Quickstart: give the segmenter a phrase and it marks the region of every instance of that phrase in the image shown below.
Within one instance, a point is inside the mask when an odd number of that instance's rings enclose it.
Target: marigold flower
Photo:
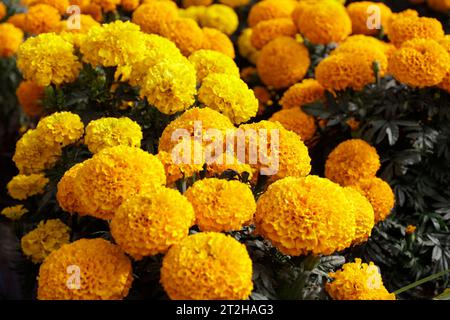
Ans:
[[[111,233],[114,239],[123,250],[139,261],[144,257],[166,252],[171,246],[178,243],[189,234],[189,229],[194,223],[195,217],[193,208],[187,199],[176,190],[165,188],[159,188],[153,191],[131,197],[128,201],[124,202],[117,210],[111,222]]]
[[[350,3],[347,7],[347,12],[351,20],[352,24],[352,33],[355,34],[376,35],[381,30],[376,28],[368,29],[368,19],[374,14],[379,14],[380,23],[383,28],[387,25],[389,20],[392,13],[391,9],[383,3],[367,1],[361,1],[359,2]],[[379,11],[376,11],[370,8],[375,6],[378,7]]]
[[[197,83],[201,83],[206,76],[213,73],[218,73],[227,74],[231,76],[239,77],[239,69],[233,59],[226,55],[222,53],[216,51],[210,50],[202,50],[204,49],[193,52],[189,57],[189,61],[195,66],[197,78]]]
[[[295,256],[309,254],[321,254],[328,255],[332,253],[349,247],[355,236],[355,214],[342,188],[328,179],[311,175],[303,178],[287,177],[275,182],[269,186],[266,192],[261,195],[257,202],[255,220],[258,232],[266,238],[283,253]],[[326,199],[322,196],[326,194]]]
[[[210,178],[197,181],[188,189],[185,195],[192,205],[195,211],[196,223],[202,231],[213,231],[220,232],[225,231],[240,230],[243,226],[251,221],[256,208],[255,200],[249,186],[239,181],[233,180],[229,181],[215,178]]]
[[[58,249],[63,245],[69,243],[70,235],[70,228],[57,218],[45,221],[41,221],[37,227],[22,237],[21,242],[22,250],[26,256],[30,257],[34,263],[40,263],[52,252]]]
[[[17,51],[21,43],[22,43],[24,34],[23,34],[22,30],[16,27],[10,23],[0,23],[0,57],[10,57],[14,55]]]
[[[42,300],[114,300],[121,299],[127,296],[129,290],[133,279],[131,262],[119,246],[113,244],[101,238],[95,239],[81,239],[69,244],[64,245],[60,248],[49,255],[39,269],[37,299]],[[68,283],[68,270],[75,272],[79,272],[80,278],[80,282]]]
[[[17,14],[12,15],[8,18],[6,22],[9,23],[22,30],[26,29],[25,28],[26,13],[15,13]]]
[[[64,15],[70,4],[69,5],[69,0],[30,0],[26,6],[31,7],[38,4],[44,4],[48,5],[57,9],[60,14],[60,15]]]
[[[389,29],[388,37],[393,44],[398,47],[403,43],[408,40],[419,38],[426,39],[433,39],[438,40],[444,37],[444,33],[443,28],[439,20],[433,18],[413,16],[414,15],[405,15],[399,14],[390,21],[388,31]]]
[[[63,147],[76,142],[81,139],[84,133],[84,125],[78,115],[70,112],[56,112],[52,114],[41,119],[37,125],[37,129],[40,133],[43,140],[48,140],[49,144],[53,142],[57,142]]]
[[[375,224],[379,222],[384,220],[391,212],[394,207],[395,203],[395,197],[391,187],[388,183],[377,177],[372,177],[364,179],[357,182],[354,186],[357,190],[361,192],[370,202],[374,210]]]
[[[7,8],[3,2],[0,2],[0,20],[1,20],[6,16],[7,12]]]
[[[17,220],[21,218],[24,214],[28,212],[28,210],[22,205],[14,205],[16,206],[4,207],[0,213],[9,219],[13,220]]]
[[[161,271],[161,283],[168,296],[174,300],[222,300],[226,299],[235,300],[248,298],[253,288],[252,277],[252,262],[245,246],[230,236],[219,233],[209,232],[202,232],[190,236],[171,247],[163,260]]]
[[[429,7],[437,11],[440,11],[446,13],[450,10],[450,1],[448,0],[426,0]]]
[[[360,35],[354,35],[350,36],[345,40],[341,43],[339,45],[336,49],[332,51],[332,54],[354,52],[361,52],[361,54],[366,54],[364,53],[370,50],[378,50],[382,52],[387,56],[396,49],[391,43],[387,43],[378,39],[374,37],[358,34]]]
[[[359,139],[350,139],[339,144],[328,156],[325,166],[325,176],[331,180],[343,186],[353,185],[362,179],[367,178],[374,177],[380,166],[380,160],[376,149],[363,140]]]
[[[330,283],[327,283],[325,287],[326,290],[333,300],[396,300],[395,294],[388,292],[384,286],[378,267],[371,262],[369,264],[361,263],[361,259],[356,258],[354,263],[345,263],[340,271],[328,274],[334,280]]]
[[[111,219],[119,206],[126,200],[133,195],[165,184],[165,175],[164,168],[160,161],[154,156],[138,148],[120,145],[114,147],[106,148],[97,153],[90,159],[85,161],[83,166],[79,168],[75,180],[75,192],[78,196],[79,200],[79,209],[78,213],[81,215],[90,215],[102,219]]]
[[[411,235],[409,234],[413,234],[416,231],[417,227],[413,225],[408,225],[405,229],[406,234]]]
[[[191,6],[185,9],[178,8],[178,16],[182,18],[189,18],[199,23],[202,16],[205,12],[207,6],[201,5],[197,6]]]
[[[234,10],[228,6],[220,4],[214,4],[207,7],[204,13],[200,17],[200,24],[204,27],[214,28],[221,31],[226,34],[229,35],[233,34],[236,31],[239,24],[238,16]]]
[[[175,43],[182,53],[183,55],[188,56],[195,51],[199,50],[205,47],[206,42],[205,37],[202,30],[194,20],[187,18],[179,18],[166,23],[163,25],[161,35],[162,35]]]
[[[293,108],[300,107],[306,104],[312,103],[316,101],[324,99],[325,94],[325,90],[321,84],[317,80],[313,79],[304,79],[302,82],[292,85],[289,89],[285,91],[282,97],[279,102],[282,105],[283,109],[288,109]]]
[[[42,107],[41,101],[44,97],[44,87],[38,85],[31,81],[23,80],[19,85],[16,91],[17,98],[23,110],[28,116],[33,117],[37,116],[41,114],[43,110],[43,105]]]
[[[235,8],[249,4],[250,0],[219,0],[219,2],[225,5],[230,6],[230,7]]]
[[[259,22],[252,30],[251,42],[254,47],[259,50],[272,40],[280,36],[284,36],[293,37],[296,35],[297,31],[296,27],[292,21],[292,19],[286,18],[278,18],[276,19],[267,20]]]
[[[8,194],[13,198],[19,200],[23,200],[29,197],[40,194],[44,193],[45,188],[49,181],[50,180],[43,175],[45,174],[33,174],[29,175],[19,174],[14,177],[8,182],[7,186]]]
[[[31,7],[26,14],[25,21],[24,30],[28,33],[36,35],[51,32],[56,32],[59,28],[61,17],[57,9],[53,7],[46,4],[38,4]]]
[[[104,12],[111,12],[115,11],[117,6],[120,5],[121,1],[122,0],[91,0],[91,3],[100,6]]]
[[[175,3],[171,1],[150,1],[152,2],[145,3],[139,6],[133,13],[132,18],[132,22],[140,26],[143,32],[150,33],[161,34],[164,25],[169,22],[177,18],[178,14],[177,7]]]
[[[252,90],[248,88],[247,84],[238,77],[223,73],[211,73],[204,79],[198,93],[199,101],[208,107],[221,113],[229,117],[233,123],[238,124],[248,121],[252,117],[256,115],[258,108],[258,102]]]
[[[251,28],[247,28],[242,31],[242,32],[238,38],[237,43],[238,49],[241,56],[245,58],[250,62],[253,64],[256,64],[258,56],[260,51],[258,50],[254,47],[253,46],[251,42],[251,38],[253,31]]]
[[[403,43],[400,49],[393,52],[389,58],[389,71],[397,80],[410,86],[422,88],[437,85],[443,80],[449,70],[450,60],[449,54],[437,41],[430,39],[413,39]]]
[[[126,11],[131,12],[135,10],[140,4],[140,0],[121,0],[121,7]]]
[[[60,180],[57,185],[57,189],[56,198],[60,207],[65,211],[70,213],[74,213],[78,211],[79,205],[79,201],[78,196],[75,192],[75,180],[77,176],[79,170],[85,163],[78,163],[65,172],[63,176]]]
[[[310,59],[308,50],[304,45],[291,38],[282,36],[273,40],[263,47],[258,57],[257,64],[258,73],[263,83],[276,89],[286,88],[303,79],[310,65]]]
[[[322,1],[313,1],[301,2],[297,10],[301,10],[294,16],[294,22],[302,35],[313,43],[316,44],[327,44],[333,42],[339,43],[349,36],[352,30],[352,22],[343,5],[333,0],[326,0]]]
[[[313,137],[317,129],[314,117],[307,114],[301,110],[298,106],[297,108],[284,109],[277,112],[273,114],[269,121],[277,121],[282,124],[285,129],[292,131],[299,135],[303,141],[307,141]]]
[[[279,18],[289,18],[296,5],[296,1],[288,0],[264,0],[257,3],[251,7],[248,17],[248,23],[250,27],[256,26],[259,22],[272,19]]]
[[[85,14],[92,16],[96,21],[101,22],[102,22],[103,18],[103,15],[101,6],[97,4],[93,3],[89,3],[81,6],[81,11]]]
[[[220,52],[225,54],[233,59],[235,58],[235,53],[234,46],[230,39],[227,35],[217,29],[209,28],[204,27],[202,30],[205,38],[204,49],[212,50]]]

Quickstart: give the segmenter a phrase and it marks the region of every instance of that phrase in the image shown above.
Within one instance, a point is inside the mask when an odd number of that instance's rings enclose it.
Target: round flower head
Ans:
[[[183,56],[178,58],[170,58],[162,60],[149,69],[141,87],[141,95],[146,97],[148,102],[154,106],[160,111],[165,114],[173,114],[187,109],[195,102],[196,86],[196,74],[194,66]]]
[[[298,107],[295,108],[285,109],[275,112],[269,120],[272,121],[277,121],[282,124],[285,129],[292,131],[299,135],[303,141],[307,141],[313,137],[317,129],[314,117],[309,115],[304,112]]]
[[[184,8],[194,7],[203,6],[205,7],[211,5],[213,2],[213,0],[182,0],[182,4]]]
[[[129,290],[133,279],[131,262],[123,252],[120,247],[100,238],[95,239],[81,239],[69,244],[64,245],[60,248],[49,255],[39,269],[37,298],[40,300],[115,300],[122,299],[127,296]],[[68,270],[79,273],[79,281],[68,282]]]
[[[132,22],[140,26],[142,30],[147,33],[161,34],[163,26],[167,23],[177,18],[178,14],[177,7],[175,3],[171,1],[153,1],[142,4],[133,12],[132,18]]]
[[[17,13],[13,15],[12,15],[8,18],[6,22],[11,24],[20,29],[23,30],[25,29],[26,13]]]
[[[389,58],[389,71],[397,80],[410,86],[419,88],[433,86],[439,84],[444,78],[449,70],[450,60],[449,53],[436,41],[431,39],[413,39],[403,43],[400,49],[393,52]]]
[[[101,6],[97,4],[92,2],[89,2],[85,4],[82,4],[81,9],[82,7],[82,12],[85,14],[91,15],[96,21],[101,22],[103,21],[103,14]],[[81,1],[86,1],[84,0],[79,0]]]
[[[19,47],[23,40],[23,31],[10,23],[0,23],[0,57],[10,57],[14,55],[17,51]]]
[[[57,9],[53,7],[46,4],[37,4],[28,9],[25,19],[24,30],[28,33],[36,35],[44,33],[53,32],[57,31],[59,28],[61,17]]]
[[[380,32],[381,28],[385,28],[392,14],[391,8],[382,3],[373,2],[367,1],[361,1],[359,2],[350,3],[347,7],[347,12],[350,17],[352,24],[352,33],[355,34],[375,35]],[[368,21],[373,23],[376,21],[372,21],[374,14],[379,14],[379,17],[381,25],[379,27],[375,25],[371,26],[371,28],[368,27]],[[378,10],[375,9],[377,6]]]
[[[370,177],[359,181],[353,186],[368,199],[372,206],[374,211],[375,223],[382,221],[389,215],[394,207],[395,203],[395,197],[391,187],[388,183],[377,177]]]
[[[134,11],[140,4],[140,0],[121,0],[121,6],[125,11],[130,12]]]
[[[383,52],[387,56],[396,49],[391,43],[387,43],[376,38],[371,36],[361,35],[352,35],[340,44],[336,49],[331,52],[331,54],[346,53],[357,52],[361,52],[361,54],[364,54],[370,50],[377,50]]]
[[[196,70],[197,80],[198,83],[201,83],[206,76],[213,73],[218,73],[227,74],[231,76],[239,77],[239,69],[233,59],[226,55],[222,53],[216,51],[210,50],[198,50],[189,56],[189,60],[194,66]]]
[[[278,37],[283,36],[293,37],[296,35],[297,31],[296,27],[292,21],[292,19],[286,18],[278,18],[276,19],[266,20],[258,23],[252,30],[251,39],[251,43],[256,49],[260,50],[268,43],[272,40]]]
[[[3,208],[0,214],[12,220],[17,220],[21,218],[25,213],[28,213],[28,210],[22,205],[17,205],[15,206],[7,207]]]
[[[91,0],[91,3],[97,5],[101,7],[102,11],[107,12],[111,12],[115,11],[117,6],[121,3],[121,0]]]
[[[249,186],[239,181],[233,180],[229,181],[215,178],[209,178],[197,181],[187,190],[186,195],[187,198],[193,206],[195,212],[196,222],[201,231],[213,231],[220,232],[225,231],[240,230],[243,226],[251,221],[256,208],[255,200]]]
[[[58,160],[62,152],[60,145],[51,139],[51,137],[46,137],[42,135],[41,131],[34,129],[36,130],[29,130],[18,140],[13,158],[13,160],[20,173],[25,174],[39,173],[52,167]]]
[[[30,80],[41,86],[47,86],[51,83],[57,85],[74,81],[78,75],[81,65],[74,53],[73,45],[54,33],[41,34],[36,37],[28,38],[19,48],[17,55],[17,66],[21,71],[25,79]]]
[[[90,159],[85,161],[82,167],[78,169],[78,172],[75,179],[75,186],[74,190],[79,199],[79,209],[78,213],[82,215],[90,215],[102,219],[111,219],[119,206],[127,199],[135,194],[158,187],[165,184],[165,175],[164,168],[160,161],[154,156],[138,148],[125,146],[116,146],[114,147],[106,148],[97,153]]]
[[[22,250],[26,256],[30,257],[34,263],[40,263],[52,252],[58,249],[63,245],[69,243],[70,235],[70,228],[58,219],[53,219],[45,221],[41,221],[35,229],[25,235],[21,240],[21,244]]]
[[[239,24],[237,13],[233,9],[228,6],[220,4],[214,4],[207,7],[204,13],[200,18],[200,24],[204,27],[214,28],[228,35],[233,34],[236,30]]]
[[[123,145],[133,147],[140,147],[141,141],[143,137],[141,127],[137,123],[126,117],[120,118],[101,118],[90,122],[86,128],[86,133],[84,142],[92,153],[96,153],[106,147],[111,147],[119,145]]]
[[[282,253],[295,256],[309,254],[322,255],[328,255],[349,247],[355,236],[355,215],[342,187],[327,179],[311,175],[304,178],[287,177],[270,185],[265,193],[258,198],[255,220],[258,232],[273,243]]]
[[[448,0],[426,0],[429,7],[437,11],[443,12],[446,13],[450,10],[450,1]]]
[[[27,7],[31,7],[38,4],[44,4],[48,5],[57,9],[61,16],[62,15],[66,14],[66,11],[70,4],[69,5],[69,0],[28,0],[27,3]]]
[[[158,151],[162,151],[171,152],[174,146],[177,145],[184,136],[180,136],[177,134],[178,130],[186,130],[192,140],[195,136],[200,135],[203,137],[203,141],[208,140],[208,136],[207,129],[214,129],[219,130],[224,133],[228,130],[234,130],[235,128],[228,118],[216,111],[209,108],[199,108],[195,107],[186,111],[179,117],[171,122],[164,130],[160,138]],[[201,129],[201,132],[196,131]]]
[[[300,3],[296,10],[298,12],[293,15],[295,24],[302,35],[314,44],[326,44],[334,42],[338,43],[342,41],[350,35],[352,30],[352,23],[343,5],[333,0],[325,0],[323,1],[310,1],[300,2]]]
[[[391,20],[388,28],[389,32],[388,35],[391,42],[398,47],[403,43],[408,40],[419,38],[428,39],[433,39],[438,40],[444,37],[444,33],[442,25],[437,19],[425,17],[421,17],[410,15],[401,15],[401,14]]]
[[[78,163],[65,172],[63,176],[60,180],[57,185],[57,189],[56,198],[60,207],[65,211],[71,213],[78,212],[79,204],[78,196],[75,192],[75,181],[79,170],[85,163]]]
[[[248,23],[250,27],[256,26],[259,22],[272,19],[279,18],[289,18],[296,5],[296,1],[288,0],[264,0],[257,3],[251,7],[248,17]]]
[[[40,133],[43,140],[48,140],[48,144],[55,142],[59,144],[63,147],[76,142],[83,136],[84,130],[84,125],[78,115],[73,113],[64,111],[65,112],[56,112],[52,114],[41,119],[37,125],[37,129]]]
[[[182,53],[183,55],[188,56],[195,51],[204,48],[206,42],[205,37],[202,30],[194,20],[187,18],[177,18],[179,19],[172,20],[163,25],[162,29],[161,34],[162,35],[175,43]]]
[[[171,247],[163,260],[161,271],[161,283],[169,298],[175,300],[240,300],[247,299],[253,289],[252,276],[252,262],[245,246],[230,236],[219,233],[209,232],[203,232],[189,236],[179,243]]]
[[[176,190],[165,188],[158,188],[151,192],[147,192],[132,197],[118,208],[111,222],[111,233],[114,239],[122,249],[136,259],[139,260],[146,256],[150,256],[166,252],[170,246],[178,243],[189,234],[189,229],[194,223],[195,218],[192,206],[185,197]]]
[[[258,56],[259,56],[259,51],[252,45],[251,40],[252,35],[253,31],[251,28],[247,28],[242,31],[242,32],[238,38],[237,43],[240,55],[245,58],[250,62],[254,64],[256,64]]]
[[[357,139],[350,139],[339,144],[328,156],[325,166],[325,176],[331,180],[343,186],[353,185],[362,179],[375,176],[380,166],[380,160],[376,149],[363,140]]]
[[[32,196],[44,193],[45,188],[49,181],[43,174],[36,174],[26,175],[20,174],[15,176],[8,182],[7,186],[8,194],[13,198],[19,200],[24,200]]]
[[[205,38],[204,49],[212,50],[220,52],[228,56],[233,59],[235,58],[235,52],[233,44],[228,36],[222,32],[216,29],[204,27],[202,30]]]
[[[304,45],[291,38],[282,36],[273,40],[263,47],[258,57],[257,64],[258,73],[263,83],[268,86],[272,87],[276,89],[286,88],[303,79],[310,65],[310,59],[308,50]]]
[[[348,200],[352,206],[355,214],[356,229],[355,233],[355,237],[352,243],[355,245],[361,244],[368,240],[371,234],[372,230],[374,226],[374,212],[373,208],[371,204],[366,197],[361,194],[358,190],[352,187],[345,187],[344,191]]]
[[[301,82],[295,84],[285,91],[279,103],[282,105],[283,109],[296,108],[323,99],[325,95],[325,90],[321,84],[317,80],[313,79],[305,79]]]
[[[43,106],[41,101],[44,97],[44,87],[38,85],[31,81],[23,80],[19,85],[16,91],[16,95],[18,99],[20,106],[21,104],[22,109],[28,116],[33,117],[37,116],[41,114],[43,110]]]
[[[258,102],[252,90],[248,88],[247,84],[238,77],[223,73],[212,73],[205,78],[204,78],[201,86],[199,90],[199,101],[208,107],[217,111],[227,116],[233,123],[237,124],[248,121],[252,117],[256,115],[258,108]]]
[[[369,264],[361,263],[361,259],[356,258],[354,263],[347,263],[343,265],[342,269],[334,273],[330,273],[329,276],[334,280],[330,283],[327,283],[325,287],[326,290],[333,300],[394,300],[396,299],[395,295],[388,292],[384,286],[378,268],[371,261]]]

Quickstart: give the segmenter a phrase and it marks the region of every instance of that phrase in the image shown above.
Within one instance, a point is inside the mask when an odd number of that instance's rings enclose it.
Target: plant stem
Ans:
[[[450,272],[450,269],[448,269],[435,274],[434,274],[419,280],[401,288],[395,291],[394,294],[397,295],[413,288],[427,282],[441,277]]]

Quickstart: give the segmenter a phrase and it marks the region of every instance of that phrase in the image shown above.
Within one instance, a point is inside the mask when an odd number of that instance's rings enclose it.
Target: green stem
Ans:
[[[300,300],[303,298],[303,294],[304,288],[312,270],[317,266],[320,261],[320,257],[311,255],[307,257],[306,257],[304,261],[303,262],[303,271],[297,278],[292,285],[292,291],[294,299]]]
[[[413,288],[427,282],[441,277],[450,272],[450,269],[448,269],[435,274],[434,274],[419,280],[401,288],[395,291],[394,294],[397,295]]]

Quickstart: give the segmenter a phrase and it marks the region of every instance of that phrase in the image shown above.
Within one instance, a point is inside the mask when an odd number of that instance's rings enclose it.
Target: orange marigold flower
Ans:
[[[275,19],[267,20],[259,22],[253,29],[251,37],[251,42],[253,46],[257,49],[261,49],[268,43],[272,40],[280,36],[294,37],[297,32],[296,27],[290,18],[279,18]]]
[[[65,172],[63,176],[60,180],[57,185],[57,189],[56,198],[60,207],[65,211],[70,213],[74,213],[78,211],[79,204],[78,195],[75,191],[75,180],[77,176],[79,170],[85,163],[78,163]]]
[[[10,23],[0,23],[0,57],[10,57],[14,55],[17,51],[19,47],[23,40],[24,35],[22,30],[16,27]]]
[[[26,13],[16,13],[8,18],[7,22],[11,24],[20,29],[24,30],[25,26]]]
[[[388,31],[389,31],[388,36],[391,42],[398,47],[407,40],[416,39],[414,38],[433,39],[438,40],[444,37],[444,31],[441,23],[437,19],[425,17],[420,17],[408,14],[404,15],[400,14],[391,20],[389,24]]]
[[[29,0],[28,5],[28,7],[30,7],[37,4],[46,4],[53,7],[57,9],[61,16],[62,15],[68,13],[66,12],[70,4],[69,5],[69,0]]]
[[[38,4],[31,7],[26,14],[24,30],[28,33],[36,35],[38,34],[51,32],[59,30],[60,23],[61,17],[57,9],[53,7],[46,4]]]
[[[389,20],[392,13],[391,9],[383,3],[367,1],[361,1],[359,2],[353,2],[347,6],[347,12],[349,15],[352,22],[352,33],[356,34],[375,35],[380,32],[380,29],[375,28],[369,29],[367,25],[368,24],[368,20],[374,13],[378,14],[379,12],[381,25],[383,28],[387,25]],[[378,7],[379,11],[375,11],[370,8],[374,6]]]
[[[206,28],[201,29],[203,30],[204,38],[205,38],[204,49],[207,49],[216,51],[221,52],[225,54],[233,59],[235,58],[235,52],[233,44],[228,36],[224,33],[216,29],[210,28]]]
[[[121,0],[121,5],[123,9],[129,12],[131,12],[135,10],[139,5],[140,4],[140,0]]]
[[[298,106],[297,108],[284,109],[277,112],[273,114],[269,121],[277,121],[282,124],[285,129],[292,131],[298,134],[303,141],[307,141],[313,137],[317,129],[314,117],[307,114],[301,110]]]
[[[405,229],[406,234],[410,234],[409,235],[414,233],[416,231],[417,227],[413,225],[408,225]]]
[[[171,1],[153,1],[140,5],[133,13],[132,18],[132,22],[140,26],[142,31],[149,33],[161,34],[163,28],[165,24],[177,18],[178,14],[177,7],[175,3]]]
[[[204,48],[206,42],[204,34],[202,30],[194,20],[187,18],[180,18],[173,20],[169,21],[162,26],[161,36],[162,35],[175,43],[182,53],[183,55],[188,56],[195,51]]]
[[[367,48],[376,49],[386,54],[386,56],[390,56],[388,55],[395,50],[395,46],[380,40],[374,37],[358,34],[360,35],[354,35],[350,36],[345,40],[341,43],[339,45],[336,49],[331,52],[334,54],[346,52],[367,51]]]
[[[91,0],[91,3],[94,4],[98,5],[102,8],[104,12],[110,12],[115,11],[117,6],[120,4],[121,0]]]
[[[287,109],[291,108],[300,107],[306,104],[312,103],[319,100],[323,99],[325,94],[325,90],[321,84],[317,80],[313,79],[304,79],[302,82],[295,84],[285,91],[279,103],[282,105],[283,109]]]
[[[81,8],[81,11],[85,14],[92,16],[96,21],[101,22],[103,19],[102,9],[100,5],[93,3],[89,3],[85,5],[84,4]]]
[[[429,7],[437,11],[440,11],[446,13],[450,10],[450,1],[448,0],[426,0]]]
[[[250,27],[256,26],[259,22],[272,19],[279,18],[289,18],[296,5],[296,1],[288,0],[264,0],[257,3],[251,7],[248,17],[248,23]]]
[[[303,79],[310,65],[310,59],[308,49],[302,44],[291,38],[283,36],[275,39],[270,42],[262,49],[258,58],[257,65],[258,73],[263,83],[268,86],[273,87],[276,89],[286,88]]]
[[[40,86],[35,83],[31,81],[23,80],[19,85],[16,91],[16,94],[19,102],[22,107],[23,111],[30,117],[34,117],[42,113],[43,109],[41,102],[44,96],[44,87]]]

